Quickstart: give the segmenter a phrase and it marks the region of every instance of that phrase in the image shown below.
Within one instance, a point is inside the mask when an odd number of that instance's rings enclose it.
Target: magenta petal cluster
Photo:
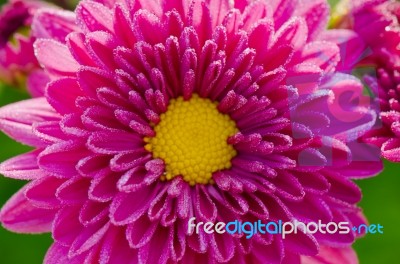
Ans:
[[[269,234],[256,234],[249,240],[244,235],[187,233],[188,220],[193,217],[202,222],[261,221],[348,222],[355,226],[365,221],[356,203],[361,199],[361,191],[351,179],[376,175],[382,168],[382,164],[364,156],[370,148],[356,140],[372,127],[377,117],[365,104],[352,105],[355,97],[363,101],[363,85],[355,78],[335,71],[340,58],[339,46],[323,38],[329,11],[326,1],[273,0],[269,1],[218,0],[194,1],[165,0],[159,1],[98,1],[82,0],[74,13],[42,12],[34,18],[33,27],[36,35],[35,52],[39,62],[51,79],[43,96],[0,108],[0,129],[19,142],[34,147],[33,151],[7,160],[0,165],[0,172],[7,177],[31,181],[12,197],[1,210],[0,219],[4,227],[16,232],[29,233],[51,232],[55,241],[46,255],[45,263],[288,263],[293,264],[321,259],[344,252],[343,260],[351,264],[357,261],[350,248],[357,234],[297,233],[282,237]],[[172,99],[180,97],[188,101],[194,94],[217,103],[218,112],[229,116],[236,124],[238,132],[226,140],[238,153],[231,161],[231,168],[213,172],[213,183],[191,185],[180,176],[161,181],[166,165],[164,160],[153,157],[145,147],[145,138],[154,136],[154,129]]]
[[[367,82],[375,94],[380,106],[380,122],[377,128],[367,134],[364,141],[381,147],[382,156],[387,159],[394,162],[400,162],[400,70],[400,51],[397,46],[400,41],[400,3],[396,1],[385,1],[381,0],[367,1],[358,0],[354,3],[351,11],[353,23],[351,28],[362,38],[366,45],[371,51],[370,56],[365,60],[376,68],[376,75],[372,76],[364,76]]]

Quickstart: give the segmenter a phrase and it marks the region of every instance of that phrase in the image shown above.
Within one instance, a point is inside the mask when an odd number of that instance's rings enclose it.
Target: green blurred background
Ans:
[[[396,227],[400,217],[400,164],[393,164],[385,161],[385,169],[383,173],[377,177],[358,181],[358,183],[362,189],[364,196],[360,205],[363,209],[370,223],[378,223],[384,226],[384,235],[370,234],[358,240],[355,245],[361,264],[392,263],[400,263],[400,252],[399,247],[400,229]],[[38,235],[24,235],[11,233],[0,227],[0,264],[37,264],[42,263],[44,255],[52,240],[50,234]],[[30,149],[17,143],[0,132],[0,162]],[[18,181],[5,178],[0,176],[0,205],[4,204],[8,198],[20,188],[25,183]],[[0,106],[5,105],[11,102],[23,99],[28,98],[25,92],[13,89],[0,83]],[[0,4],[5,2],[5,0],[0,0]],[[332,4],[337,1],[328,1]]]

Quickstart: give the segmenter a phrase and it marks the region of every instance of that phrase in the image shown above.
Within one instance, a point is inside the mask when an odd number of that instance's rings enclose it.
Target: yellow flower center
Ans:
[[[227,139],[238,131],[235,122],[227,115],[220,113],[217,108],[217,103],[207,99],[200,98],[198,95],[194,94],[190,100],[186,101],[181,97],[170,101],[167,111],[160,116],[160,121],[154,128],[156,136],[143,139],[146,141],[145,149],[152,153],[154,158],[160,158],[164,160],[167,169],[161,178],[164,180],[170,180],[177,176],[181,175],[191,185],[213,183],[212,178],[212,173],[221,170],[231,168],[231,159],[237,154],[233,146],[227,143]]]

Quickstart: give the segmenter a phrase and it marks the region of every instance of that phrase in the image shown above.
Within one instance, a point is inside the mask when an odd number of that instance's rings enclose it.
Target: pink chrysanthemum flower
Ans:
[[[399,101],[400,97],[400,51],[398,48],[400,41],[400,3],[396,1],[378,0],[359,0],[351,3],[349,19],[352,23],[347,23],[349,27],[355,31],[361,38],[370,52],[369,56],[360,63],[373,65],[376,69],[376,75],[372,76],[367,75],[365,79],[376,96],[380,107],[380,119],[379,128],[372,131],[365,137],[366,142],[379,146],[383,157],[394,162],[400,162],[400,105]]]
[[[352,101],[362,98],[362,86],[355,78],[342,74],[335,74],[335,67],[340,58],[338,45],[318,39],[325,26],[329,11],[326,1],[247,1],[110,1],[82,1],[75,11],[78,28],[66,25],[55,12],[43,12],[34,20],[38,39],[35,44],[37,58],[52,80],[43,96],[3,107],[0,111],[0,128],[16,140],[34,147],[33,151],[1,163],[0,172],[8,177],[31,181],[8,201],[1,211],[0,220],[11,231],[34,233],[51,231],[55,242],[46,255],[45,263],[301,263],[301,257],[318,255],[315,259],[303,258],[304,263],[340,256],[349,263],[357,260],[349,247],[357,234],[292,234],[283,239],[279,236],[255,234],[250,240],[238,235],[222,234],[188,233],[188,220],[193,217],[202,222],[257,221],[348,221],[352,227],[364,221],[359,208],[355,204],[361,199],[361,191],[349,178],[369,176],[381,171],[381,164],[363,156],[368,146],[356,143],[357,139],[376,122],[374,112]]]

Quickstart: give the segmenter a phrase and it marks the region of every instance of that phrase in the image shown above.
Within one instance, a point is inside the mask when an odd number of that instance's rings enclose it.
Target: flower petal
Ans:
[[[31,97],[39,97],[44,96],[46,86],[50,81],[50,79],[48,75],[42,70],[36,70],[31,73],[28,77],[27,84],[27,88],[28,92],[33,96]]]
[[[37,147],[47,145],[43,141],[34,134],[32,130],[32,124],[35,122],[59,120],[59,116],[50,106],[43,97],[41,98],[31,99],[15,103],[0,108],[0,129],[9,136],[21,143]]]
[[[56,242],[54,242],[48,250],[47,252],[43,263],[46,264],[62,264],[66,263],[71,264],[82,264],[84,260],[82,258],[74,258],[72,259],[68,258],[68,253],[69,247]]]
[[[30,201],[36,206],[42,208],[52,209],[60,207],[60,201],[57,199],[56,194],[57,189],[63,184],[65,180],[56,178],[51,176],[46,176],[29,183],[26,188],[25,194],[26,198]]]
[[[63,78],[52,82],[47,86],[46,93],[46,97],[48,101],[59,113],[63,114],[67,114],[73,112],[77,110],[75,103],[76,98],[83,94],[75,78]],[[68,89],[64,88],[68,87]]]
[[[75,23],[75,15],[73,12],[69,11],[60,10],[52,8],[51,9],[45,8],[39,10],[35,15],[32,24],[32,34],[37,38],[41,38],[54,39],[60,42],[65,42],[65,39],[68,34],[74,31],[77,31],[78,29]]]
[[[143,188],[131,193],[120,193],[116,196],[111,204],[110,209],[110,218],[113,224],[118,225],[125,225],[133,222],[146,213],[153,199],[159,191],[161,187],[155,185]]]
[[[18,233],[40,233],[47,232],[51,231],[51,226],[55,216],[55,210],[52,210],[35,207],[24,195],[26,188],[22,188],[15,194],[11,197],[3,207],[0,212],[0,221],[5,229]]]
[[[9,159],[5,161],[0,164],[0,173],[7,177],[15,179],[26,180],[31,180],[39,178],[44,175],[43,171],[39,169],[37,161],[38,156],[42,150],[36,150],[31,152],[25,153]]]
[[[327,24],[329,16],[329,6],[326,0],[315,0],[309,1],[301,2],[298,7],[297,13],[302,17],[304,17],[308,28],[309,40],[312,40],[318,37],[318,36],[325,28]]]
[[[320,250],[318,255],[313,257],[306,256],[302,256],[301,259],[301,264],[321,264],[332,263],[332,259],[333,260],[338,263],[345,264],[357,264],[359,263],[357,255],[353,249],[349,246],[349,247],[338,248],[330,247],[323,246]]]
[[[76,167],[80,159],[86,156],[89,154],[87,149],[83,146],[77,142],[71,140],[54,144],[47,148],[39,155],[38,162],[40,168],[53,174],[65,178],[69,178],[78,174]]]
[[[40,39],[35,42],[35,53],[39,62],[42,66],[45,69],[51,74],[55,76],[74,76],[79,69],[79,65],[76,61],[72,56],[70,52],[66,46],[60,43],[50,39]],[[57,59],[54,58],[54,54],[57,54]]]
[[[78,25],[82,28],[87,32],[97,31],[98,30],[112,32],[112,13],[110,9],[103,5],[94,1],[81,1],[77,7],[75,12]]]

